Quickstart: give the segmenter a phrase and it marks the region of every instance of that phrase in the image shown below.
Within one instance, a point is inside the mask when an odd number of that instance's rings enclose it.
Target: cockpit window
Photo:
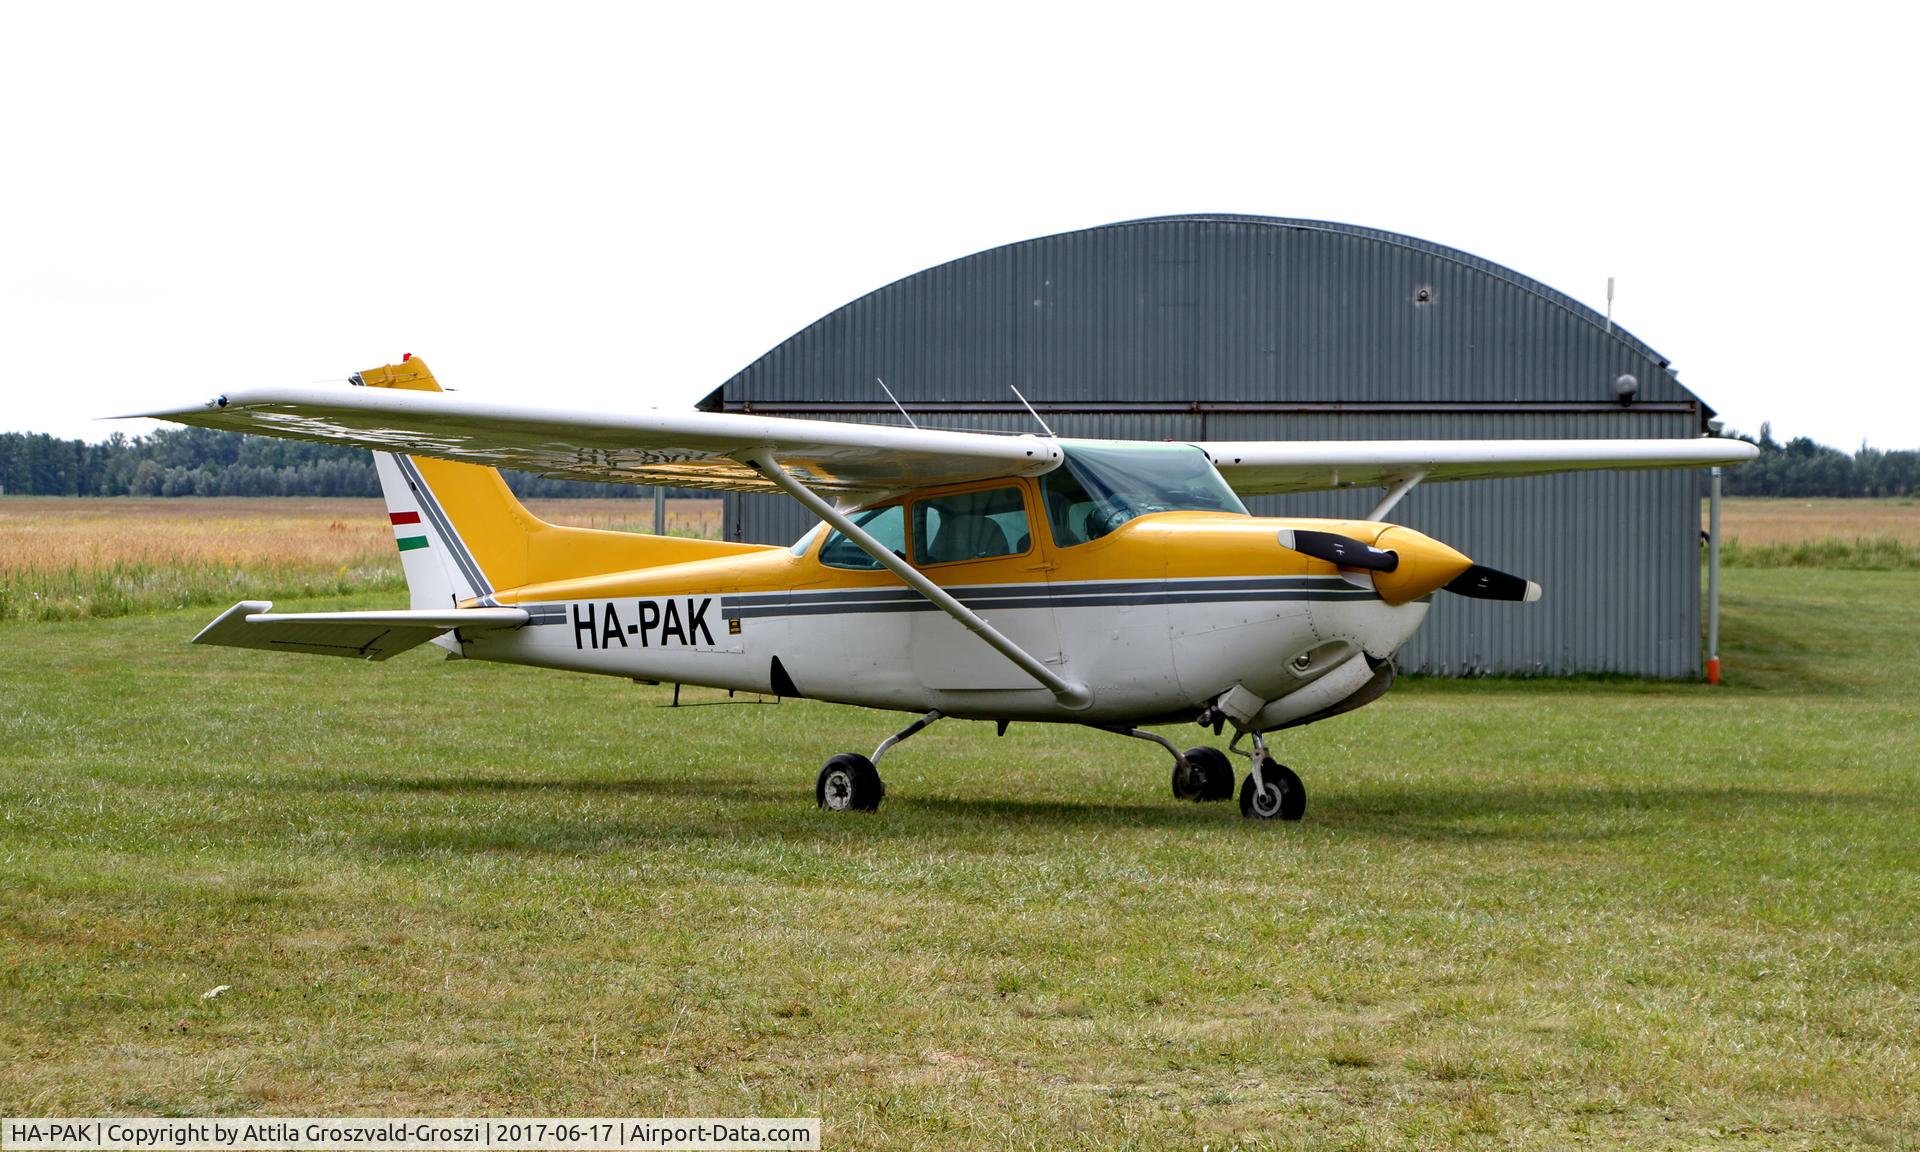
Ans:
[[[1220,511],[1246,515],[1246,508],[1201,450],[1190,445],[1100,445],[1066,442],[1062,465],[1039,479],[1055,546],[1068,547],[1100,538],[1135,517],[1157,512],[1181,510]]]

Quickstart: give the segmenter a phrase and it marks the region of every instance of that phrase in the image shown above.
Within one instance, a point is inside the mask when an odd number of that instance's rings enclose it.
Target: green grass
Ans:
[[[1176,805],[1150,746],[1081,730],[941,724],[887,759],[888,801],[876,816],[825,816],[810,805],[814,771],[831,752],[869,748],[901,718],[806,703],[665,708],[666,689],[409,655],[386,665],[186,647],[207,612],[0,628],[0,1113],[823,1114],[827,1147],[1911,1147],[1920,1141],[1920,796],[1915,795],[1920,586],[1913,573],[1736,569],[1726,574],[1726,688],[1605,681],[1415,681],[1361,712],[1285,735],[1279,745],[1313,794],[1304,824],[1255,825],[1226,805]]]
[[[270,587],[282,598],[349,595],[363,591],[405,595],[404,576],[396,563],[320,569],[312,565],[204,561],[160,563],[117,561],[101,565],[66,565],[52,570],[0,571],[0,622],[102,619],[212,605],[225,606]]]
[[[1788,543],[1744,544],[1737,537],[1726,540],[1722,547],[1722,564],[1727,567],[1771,568],[1830,568],[1872,570],[1920,569],[1920,547],[1892,535],[1867,537],[1832,537]]]

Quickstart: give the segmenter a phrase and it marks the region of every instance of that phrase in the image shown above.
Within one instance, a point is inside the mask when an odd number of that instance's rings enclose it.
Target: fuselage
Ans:
[[[1208,702],[1239,685],[1262,700],[1279,700],[1367,654],[1384,659],[1414,633],[1428,610],[1425,595],[1396,596],[1394,589],[1280,546],[1280,529],[1318,528],[1372,540],[1390,532],[1424,541],[1410,530],[1372,522],[1260,518],[1233,511],[1170,511],[1142,514],[1110,527],[1074,522],[1028,478],[924,490],[859,512],[877,538],[898,528],[899,554],[1028,652],[1090,690],[1091,706],[1071,710],[995,650],[836,534],[817,529],[795,546],[503,590],[493,601],[529,611],[528,628],[460,637],[461,654],[473,658],[723,688],[971,718],[1129,725],[1193,717]]]

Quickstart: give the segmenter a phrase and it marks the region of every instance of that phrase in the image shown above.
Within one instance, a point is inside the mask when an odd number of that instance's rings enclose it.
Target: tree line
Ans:
[[[1762,424],[1758,438],[1734,433],[1736,437],[1758,446],[1762,452],[1755,460],[1724,470],[1723,490],[1727,495],[1781,497],[1880,497],[1913,495],[1920,480],[1920,452],[1909,450],[1886,451],[1863,446],[1851,455],[1801,436],[1781,444],[1773,438],[1770,424]]]
[[[0,494],[87,496],[227,496],[378,497],[381,492],[370,452],[346,446],[290,440],[185,426],[132,437],[117,432],[96,444],[32,433],[0,433]],[[523,498],[651,498],[650,486],[553,479],[505,469],[509,486]]]
[[[379,496],[378,480],[370,456],[365,450],[185,426],[133,437],[118,432],[97,444],[30,433],[0,433],[0,494],[90,496]],[[1912,495],[1920,481],[1920,453],[1862,448],[1851,455],[1802,437],[1779,443],[1764,423],[1758,438],[1734,434],[1762,449],[1758,459],[1725,471],[1725,490],[1728,495],[1796,497],[1867,497]],[[650,487],[553,479],[509,470],[505,475],[514,491],[525,498],[648,497]]]

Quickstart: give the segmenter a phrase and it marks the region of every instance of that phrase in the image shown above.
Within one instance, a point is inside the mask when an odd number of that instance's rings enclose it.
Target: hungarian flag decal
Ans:
[[[428,547],[430,542],[425,534],[397,536],[397,548],[402,552]],[[390,521],[397,527],[405,525],[419,525],[421,515],[416,511],[390,512]]]

